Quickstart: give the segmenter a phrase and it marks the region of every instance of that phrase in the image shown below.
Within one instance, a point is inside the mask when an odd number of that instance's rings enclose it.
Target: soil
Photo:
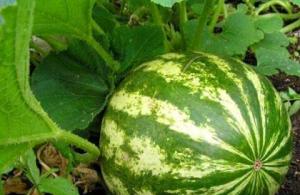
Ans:
[[[299,195],[300,193],[300,112],[299,112],[293,116],[292,119],[294,138],[294,147],[293,158],[287,175],[285,181],[281,187],[278,193],[278,195]]]
[[[294,136],[293,141],[294,145],[293,158],[288,172],[286,178],[279,191],[276,195],[299,195],[300,193],[300,112],[299,110],[296,114],[291,117],[292,123],[293,128],[292,128]],[[281,72],[280,74],[274,75],[270,77],[269,78],[278,91],[284,91],[288,89],[289,87],[293,89],[298,92],[300,92],[300,78],[296,76],[289,76],[284,73]]]

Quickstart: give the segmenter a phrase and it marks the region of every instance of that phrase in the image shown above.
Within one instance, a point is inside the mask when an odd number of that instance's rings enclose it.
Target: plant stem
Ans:
[[[298,13],[289,14],[275,13],[271,13],[260,15],[263,17],[267,17],[278,16],[285,20],[290,20],[299,19],[300,17],[300,12]]]
[[[57,139],[63,141],[67,143],[75,146],[86,151],[88,153],[83,154],[79,154],[75,156],[83,156],[85,157],[78,158],[78,160],[87,162],[88,161],[97,160],[97,159],[100,155],[100,151],[98,147],[93,144],[85,139],[78,136],[74,134],[67,131],[62,131],[62,130],[58,132],[58,134]]]
[[[285,33],[293,31],[295,29],[300,27],[300,19],[299,19],[294,22],[288,25],[281,29],[281,32]]]
[[[291,13],[292,11],[291,5],[286,3],[279,0],[269,0],[271,1],[267,1],[267,2],[260,5],[256,11],[255,14],[257,15],[261,14],[259,13],[263,11],[266,9],[267,9],[272,6],[277,4],[278,5],[282,6],[288,13]]]
[[[245,0],[246,5],[248,6],[251,12],[251,13],[255,12],[255,8],[254,4],[253,6],[254,2],[250,0]]]
[[[187,2],[183,1],[179,3],[179,20],[180,30],[183,34],[183,30],[185,22],[188,20],[187,15],[186,3]]]
[[[201,15],[199,19],[197,28],[195,33],[194,36],[192,47],[193,50],[201,46],[201,44],[204,32],[205,29],[204,29],[207,24],[207,20],[210,13],[213,7],[213,1],[211,0],[205,0],[204,5],[204,7]]]
[[[213,32],[216,24],[217,24],[220,13],[222,8],[223,8],[224,4],[224,0],[217,0],[218,2],[217,7],[212,17],[211,21],[209,25],[209,31],[212,32]]]
[[[101,56],[109,68],[114,72],[116,72],[119,68],[119,63],[113,59],[111,55],[92,37],[89,38],[85,39],[89,45],[95,49],[99,56]]]
[[[152,2],[151,3],[151,12],[154,23],[159,25],[163,25],[163,22],[158,8],[156,4]]]
[[[300,18],[300,12],[296,13],[290,14],[279,14],[281,18],[288,20],[291,20]]]
[[[167,51],[169,51],[170,48],[168,42],[166,33],[164,29],[164,24],[158,8],[156,4],[152,2],[150,4],[152,17],[155,24],[159,25],[161,28],[163,33],[164,39],[164,46]]]
[[[271,7],[274,12],[276,13],[280,13],[276,7],[277,6],[273,5]]]
[[[93,20],[92,21],[92,26],[95,31],[100,35],[105,35],[105,33],[103,29]]]
[[[186,1],[183,1],[179,3],[179,22],[180,32],[181,34],[183,47],[185,47],[186,43],[185,45],[184,30],[184,25],[188,19],[187,16]]]
[[[227,18],[228,16],[228,11],[225,3],[224,2],[223,8],[224,18]]]

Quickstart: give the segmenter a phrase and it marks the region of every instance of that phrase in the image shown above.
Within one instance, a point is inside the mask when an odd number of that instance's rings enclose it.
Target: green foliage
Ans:
[[[19,144],[15,145],[12,147],[11,145],[1,146],[0,149],[0,174],[5,173],[10,171],[14,168],[16,163],[20,156],[24,154],[31,146],[26,143],[27,144]]]
[[[103,109],[110,91],[110,87],[104,72],[100,72],[106,68],[102,65],[103,61],[96,55],[92,49],[83,43],[79,43],[72,46],[68,51],[55,55],[50,55],[37,67],[32,76],[32,89],[44,108],[52,119],[57,122],[60,127],[69,130],[82,129],[86,128],[98,113]],[[86,53],[80,52],[84,50]]]
[[[98,149],[93,145],[74,135],[66,133],[57,127],[55,123],[49,118],[31,92],[29,85],[29,43],[31,36],[31,30],[32,26],[35,1],[30,0],[20,0],[16,6],[9,6],[3,9],[1,13],[5,21],[4,25],[0,26],[2,32],[0,48],[0,51],[9,51],[8,53],[4,52],[0,52],[0,73],[1,77],[0,82],[1,86],[0,90],[1,94],[0,99],[0,125],[1,129],[0,134],[0,150],[5,151],[1,153],[0,157],[1,161],[0,168],[4,171],[11,166],[12,160],[16,159],[15,155],[18,155],[26,149],[40,143],[53,139],[60,139],[66,142],[72,142],[76,144],[80,143],[81,147],[93,150],[94,155],[98,153]],[[6,149],[13,145],[13,149]]]
[[[300,0],[292,0],[293,3],[299,5],[300,7]]]
[[[45,173],[41,176],[38,166],[37,168],[36,159],[37,161],[35,154],[32,150],[28,150],[27,153],[22,156],[22,160],[21,161],[28,179],[33,183],[35,188],[37,188],[39,192],[45,193],[49,193],[55,195],[79,195],[78,191],[74,185],[68,179],[61,177],[49,177],[49,173]]]
[[[102,5],[96,5],[93,10],[92,15],[93,13],[93,18],[97,24],[102,28],[105,33],[112,33],[115,27],[119,25],[117,20],[115,16],[106,8]]]
[[[287,47],[289,43],[287,38],[283,33],[277,32],[272,32],[274,33],[265,34],[265,38],[259,43],[253,46],[254,51],[255,51],[258,63],[258,67],[257,68],[260,72],[264,74],[269,75],[277,73],[279,69],[293,75],[300,75],[300,70],[299,68],[300,64],[290,59],[290,55],[287,49],[285,48]]]
[[[33,18],[34,1],[23,0],[25,1],[18,1],[18,6],[9,6],[1,10],[1,14],[5,21],[5,23],[0,27],[2,34],[1,38],[0,51],[9,51],[9,53],[4,52],[0,52],[0,83],[1,87],[0,90],[1,94],[0,99],[0,125],[1,129],[0,134],[0,150],[2,150],[0,157],[1,161],[0,168],[2,172],[9,168],[12,161],[16,159],[26,148],[22,143],[26,141],[36,141],[44,137],[48,137],[57,129],[51,127],[48,120],[34,99],[28,87],[28,68],[29,54],[28,50],[31,33],[31,29]],[[13,149],[6,150],[9,148],[8,144],[14,144]],[[17,31],[19,28],[24,30],[20,31]],[[13,73],[17,73],[17,79],[15,74]]]
[[[254,27],[255,25],[253,19],[245,14],[240,12],[230,15],[224,22],[222,26],[222,32],[218,34],[213,33],[208,31],[207,27],[203,36],[203,42],[198,50],[213,53],[232,56],[237,55],[244,55],[248,47],[253,44],[263,39],[263,33]],[[194,33],[197,25],[197,22],[194,20],[187,22],[185,28],[186,36],[188,45],[193,45],[190,39]]]
[[[163,35],[163,31],[159,26],[155,25],[146,25],[148,26],[135,27],[131,28],[127,26],[121,26],[115,29],[113,37],[113,48],[117,51],[117,55],[121,63],[121,67],[120,71],[122,72],[139,64],[143,61],[148,60],[156,56],[165,52]]]
[[[290,59],[290,55],[287,49],[288,44],[289,46],[289,41],[286,35],[280,31],[283,26],[283,20],[278,16],[267,16],[265,17],[261,16],[256,18],[256,26],[264,32],[264,39],[258,43],[253,45],[252,48],[256,55],[257,61],[257,70],[266,75],[269,75],[277,73],[279,69],[287,73],[295,75],[300,75],[299,63]]]
[[[34,152],[31,148],[30,151],[29,149],[22,157],[22,161],[27,178],[35,185],[38,185],[40,182],[40,172],[37,166],[36,161],[36,157]]]
[[[280,30],[283,26],[283,22],[282,18],[278,15],[267,15],[265,16],[259,16],[254,19],[255,20],[255,24],[256,28],[264,32],[265,33],[271,33],[280,31]]]
[[[289,88],[288,91],[284,92],[281,92],[280,94],[283,100],[284,104],[289,112],[290,115],[292,115],[299,111],[300,109],[300,95],[296,93],[293,89]]]
[[[50,4],[48,0],[36,0],[36,5],[34,17],[34,26],[33,30],[34,34],[39,35],[58,34],[71,36],[75,36],[79,38],[86,39],[91,36],[92,28],[92,19],[91,17],[94,0],[84,0],[86,1],[78,0],[52,0]]]
[[[79,195],[79,193],[77,189],[72,183],[72,182],[64,178],[60,177],[55,177],[57,178],[42,178],[40,182],[38,187],[41,192],[47,193],[55,195]]]
[[[153,2],[160,5],[165,7],[169,7],[170,8],[171,7],[176,3],[184,1],[185,0],[150,0]]]

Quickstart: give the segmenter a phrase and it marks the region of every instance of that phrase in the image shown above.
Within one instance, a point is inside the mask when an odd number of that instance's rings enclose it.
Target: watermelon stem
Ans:
[[[184,25],[187,21],[188,19],[187,14],[186,1],[183,1],[179,3],[179,23],[180,31],[182,38],[183,43],[185,46],[184,31]]]
[[[257,9],[255,13],[257,15],[258,15],[263,11],[267,9],[268,9],[274,5],[280,5],[282,7],[290,14],[292,13],[292,8],[291,4],[287,1],[288,2],[284,2],[279,0],[270,0],[272,1],[267,1],[267,2],[260,5]]]
[[[262,168],[263,164],[261,161],[262,160],[256,160],[254,163],[253,167],[255,171],[258,171]]]
[[[105,61],[107,66],[114,72],[118,70],[119,68],[119,62],[115,61],[111,55],[110,54],[110,53],[105,50],[102,45],[100,45],[92,36],[90,37],[85,38],[86,42],[92,47],[93,47],[99,56]]]
[[[300,27],[300,19],[299,19],[294,22],[288,25],[281,29],[281,32],[286,33],[287,33],[294,30],[295,29]]]
[[[218,2],[216,10],[213,15],[211,21],[209,25],[209,31],[212,32],[213,32],[216,25],[218,21],[220,13],[224,5],[224,0],[217,0]]]
[[[160,26],[162,30],[164,38],[164,46],[167,51],[171,50],[170,49],[170,47],[168,43],[166,32],[165,32],[163,20],[160,14],[159,8],[158,7],[155,3],[151,2],[150,9],[151,7],[152,20],[153,18],[154,23]]]
[[[195,50],[198,48],[202,48],[201,45],[205,28],[205,27],[207,24],[208,17],[212,10],[214,1],[212,0],[205,0],[204,5],[204,7],[201,15],[199,19],[197,28],[195,33],[194,36],[193,42],[192,49]]]
[[[83,162],[90,162],[97,159],[100,155],[100,151],[98,147],[92,143],[81,137],[69,132],[65,131],[59,131],[58,136],[57,134],[57,139],[69,144],[73,145],[77,147],[86,151],[87,152],[83,154],[75,153],[75,157],[78,161]]]

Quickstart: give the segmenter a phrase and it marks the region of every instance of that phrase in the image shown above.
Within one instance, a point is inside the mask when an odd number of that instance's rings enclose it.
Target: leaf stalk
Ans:
[[[201,47],[202,40],[204,32],[205,27],[207,24],[208,17],[213,7],[213,2],[215,1],[209,0],[205,0],[204,5],[204,7],[201,15],[199,19],[197,28],[195,33],[194,36],[192,47],[193,51],[194,50],[199,47]]]

